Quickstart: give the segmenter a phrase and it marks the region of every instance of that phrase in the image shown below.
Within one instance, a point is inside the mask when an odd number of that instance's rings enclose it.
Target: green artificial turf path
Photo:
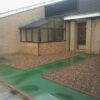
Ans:
[[[84,60],[87,59],[91,58],[91,55],[81,55],[73,57],[67,59],[61,60],[54,63],[40,66],[37,67],[29,70],[26,70],[24,71],[13,68],[9,67],[11,66],[5,65],[0,65],[0,80],[4,80],[6,82],[23,91],[34,98],[34,100],[97,100],[97,98],[84,94],[74,90],[57,84],[51,81],[44,79],[43,79],[42,75],[49,72],[55,71],[55,70],[60,68],[67,67],[70,65]]]

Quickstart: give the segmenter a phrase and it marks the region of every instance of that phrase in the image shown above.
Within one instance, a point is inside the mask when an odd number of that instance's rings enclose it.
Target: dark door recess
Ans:
[[[78,47],[81,45],[86,45],[86,22],[82,22],[84,23],[78,23]]]

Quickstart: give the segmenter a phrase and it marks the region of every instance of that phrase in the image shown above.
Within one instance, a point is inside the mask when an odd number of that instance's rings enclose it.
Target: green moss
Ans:
[[[30,91],[30,92],[34,91],[38,91],[40,88],[38,86],[34,85],[26,85],[28,86],[24,86],[20,88],[24,91]]]

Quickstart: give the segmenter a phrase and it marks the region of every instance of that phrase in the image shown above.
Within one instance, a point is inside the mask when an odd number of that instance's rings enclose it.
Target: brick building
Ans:
[[[52,54],[64,52],[73,51],[81,51],[89,53],[94,53],[99,54],[100,52],[100,0],[63,0],[60,2],[48,5],[41,6],[31,9],[6,16],[1,17],[0,20],[0,54],[4,54],[20,52],[27,53],[35,55],[39,55]]]

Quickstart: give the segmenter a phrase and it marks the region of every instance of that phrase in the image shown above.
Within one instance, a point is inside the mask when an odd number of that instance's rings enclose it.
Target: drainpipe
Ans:
[[[39,44],[41,43],[38,43],[38,56],[40,56],[39,49],[40,49],[39,46],[40,48]]]
[[[67,43],[68,41],[68,51],[70,51],[70,21],[67,21],[68,25],[68,34],[67,32],[68,36],[67,34],[68,38],[67,36],[68,40]]]
[[[91,20],[91,33],[90,44],[90,53],[92,53],[92,18]]]
[[[66,50],[67,53],[67,44],[66,33],[66,20],[64,24],[65,24],[64,28],[65,26],[64,34],[65,32],[65,35],[66,47],[65,46]]]
[[[41,28],[39,26],[39,31],[38,38],[39,42],[38,43],[38,56],[40,56],[40,49],[41,37]]]

